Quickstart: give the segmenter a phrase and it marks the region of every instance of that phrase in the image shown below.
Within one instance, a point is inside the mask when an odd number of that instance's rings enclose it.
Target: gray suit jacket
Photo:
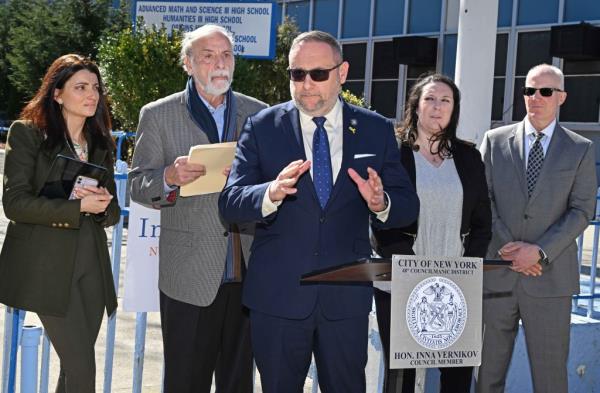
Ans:
[[[524,276],[509,269],[499,269],[484,273],[484,291],[511,291],[519,279],[530,296],[541,297],[569,296],[579,292],[579,275],[576,239],[586,227],[594,215],[597,187],[594,149],[592,142],[557,124],[532,196],[528,198],[527,193],[524,152],[524,122],[487,131],[481,146],[492,207],[493,225],[493,237],[488,249],[488,258],[498,258],[498,250],[507,242],[520,240],[536,244],[542,248],[549,258],[550,265],[543,268],[543,274],[539,277]]]
[[[212,304],[222,280],[226,257],[228,227],[219,216],[217,202],[219,193],[183,198],[178,197],[174,203],[167,202],[164,190],[163,177],[164,169],[178,157],[188,155],[191,146],[210,143],[208,137],[193,121],[186,107],[185,90],[148,104],[141,109],[131,173],[131,198],[138,203],[161,208],[161,218],[159,272],[159,289],[173,299],[199,306],[206,306]],[[237,107],[236,128],[238,136],[247,117],[266,107],[262,102],[239,93],[234,93]],[[243,227],[241,235],[242,246],[246,261],[248,260],[253,228]]]

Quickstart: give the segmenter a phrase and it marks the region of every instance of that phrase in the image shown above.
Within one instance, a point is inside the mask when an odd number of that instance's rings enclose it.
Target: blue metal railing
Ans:
[[[0,393],[15,393],[18,342],[21,342],[25,312],[20,310],[7,308],[4,331],[4,346],[2,376],[2,389]],[[113,229],[111,249],[112,268],[115,281],[115,288],[118,292],[123,228],[123,218],[129,214],[128,210],[125,206],[125,194],[128,175],[128,169],[125,162],[118,160],[115,167],[115,179],[117,186],[117,195],[121,210],[121,218],[119,222]],[[594,317],[594,301],[600,297],[600,293],[596,293],[597,260],[600,237],[600,220],[594,220],[589,223],[594,229],[594,236],[589,276],[588,290],[581,294],[573,297],[573,311],[578,313],[585,312],[588,317]],[[141,312],[136,314],[135,348],[133,358],[133,393],[141,393],[144,358],[145,337],[147,324],[147,314]],[[110,393],[112,384],[112,374],[114,353],[116,322],[116,311],[107,322],[107,339],[105,359],[104,392]],[[42,361],[40,373],[40,393],[48,393],[48,378],[50,343],[47,337],[44,333],[42,348]],[[37,356],[27,356],[29,363],[22,363],[21,376],[25,375],[29,378],[37,379]],[[121,157],[123,140],[136,134],[129,132],[117,131],[112,133],[117,139],[117,158]],[[371,343],[377,351],[381,353],[381,346],[379,336],[374,329],[369,334]],[[313,381],[313,393],[318,391],[318,380],[316,367],[311,367],[309,376]],[[578,255],[580,271],[582,267],[584,234],[577,239],[579,248]],[[382,388],[384,365],[383,358],[379,361],[378,393]],[[579,307],[579,301],[586,301],[586,307]],[[7,127],[0,127],[0,134],[7,131]],[[31,368],[36,369],[34,373],[27,369]]]

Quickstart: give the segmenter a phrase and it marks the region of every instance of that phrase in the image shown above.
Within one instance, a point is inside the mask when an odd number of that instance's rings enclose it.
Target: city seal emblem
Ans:
[[[406,308],[406,317],[407,325],[412,337],[422,346],[430,350],[441,350],[447,348],[456,342],[463,332],[467,319],[467,305],[461,289],[451,280],[443,277],[436,276],[425,279],[416,285],[409,296]]]

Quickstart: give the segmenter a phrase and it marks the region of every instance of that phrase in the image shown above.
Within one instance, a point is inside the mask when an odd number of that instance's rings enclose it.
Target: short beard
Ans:
[[[225,84],[220,87],[215,86],[211,81],[212,77],[217,76],[222,76],[221,72],[213,72],[208,75],[208,79],[206,84],[202,83],[200,80],[196,79],[197,83],[201,86],[203,90],[206,94],[216,96],[224,94],[228,91],[231,85],[232,81],[233,72],[227,72],[228,80],[227,82],[222,82]]]

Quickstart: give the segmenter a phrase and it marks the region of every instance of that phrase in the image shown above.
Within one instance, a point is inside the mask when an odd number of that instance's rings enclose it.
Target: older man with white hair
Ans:
[[[543,63],[532,68],[527,75],[523,92],[527,114],[522,122],[487,131],[481,146],[492,207],[493,233],[487,256],[512,261],[512,268],[484,272],[484,293],[491,293],[484,302],[483,317],[485,326],[482,359],[477,384],[477,392],[504,392],[506,377],[520,320],[524,328],[535,393],[549,392],[568,393],[567,362],[569,350],[571,296],[579,292],[579,276],[576,239],[588,224],[594,213],[597,186],[594,147],[590,141],[563,127],[557,121],[558,108],[565,102],[567,94],[564,90],[564,78],[560,69]]]
[[[266,107],[264,103],[230,89],[235,65],[232,36],[225,28],[210,24],[185,34],[182,44],[181,57],[185,71],[190,76],[185,90],[148,104],[141,109],[133,161],[131,197],[134,201],[161,209],[159,272],[160,303],[165,365],[164,393],[210,393],[214,371],[217,392],[252,392],[252,356],[247,312],[241,304],[241,279],[245,271],[243,260],[248,258],[252,228],[243,229],[225,224],[219,215],[216,194],[179,198],[179,188],[206,174],[205,165],[188,162],[187,156],[191,145],[236,141],[246,117]],[[228,167],[223,170],[224,177],[230,172]]]

